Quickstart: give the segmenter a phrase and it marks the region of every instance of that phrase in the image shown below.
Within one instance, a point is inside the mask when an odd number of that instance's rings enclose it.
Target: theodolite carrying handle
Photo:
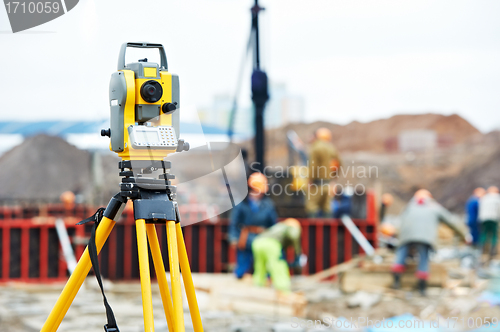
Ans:
[[[160,67],[168,71],[167,59],[166,55],[165,50],[162,44],[149,43],[145,42],[128,42],[121,45],[118,61],[118,70],[122,70],[126,68],[125,60],[125,56],[127,47],[140,48],[158,48],[159,50],[161,62]]]

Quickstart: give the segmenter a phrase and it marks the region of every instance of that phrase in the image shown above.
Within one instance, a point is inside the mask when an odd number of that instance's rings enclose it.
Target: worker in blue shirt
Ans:
[[[242,278],[244,274],[250,270],[253,265],[252,247],[252,243],[256,236],[261,233],[266,229],[274,225],[277,221],[277,214],[273,203],[265,194],[268,188],[268,183],[267,179],[263,174],[256,172],[251,175],[248,180],[249,194],[245,199],[232,210],[229,231],[229,240],[231,245],[236,247],[236,264],[235,273],[238,278]]]
[[[485,189],[481,187],[477,187],[473,192],[473,193],[466,203],[467,225],[469,227],[470,233],[472,236],[472,246],[477,247],[479,243],[480,231],[479,232],[480,224],[478,219],[479,209],[479,201],[481,197],[485,195]]]

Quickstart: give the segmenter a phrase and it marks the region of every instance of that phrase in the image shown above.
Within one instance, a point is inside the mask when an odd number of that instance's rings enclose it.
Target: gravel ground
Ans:
[[[64,285],[60,284],[45,285],[12,283],[0,285],[0,332],[31,332],[40,331],[49,313],[56,301]],[[79,292],[58,330],[60,332],[79,332],[102,331],[106,320],[105,311],[101,295],[94,278],[89,277]],[[113,309],[121,332],[137,332],[144,331],[141,296],[139,283],[113,284],[105,281],[106,296]],[[281,320],[257,315],[239,315],[225,311],[207,311],[201,313],[205,331],[269,331]],[[155,319],[155,332],[168,331],[160,296],[157,285],[153,283],[153,308]],[[186,331],[193,331],[189,313],[185,308],[185,319]]]
[[[309,321],[331,319],[365,317],[372,320],[380,320],[396,316],[409,315],[426,321],[454,317],[484,321],[488,316],[490,321],[494,317],[500,321],[500,306],[477,301],[481,293],[467,288],[448,289],[430,288],[427,297],[422,297],[413,291],[388,291],[376,293],[359,292],[355,294],[343,294],[332,284],[320,284],[316,289],[304,292],[309,301],[306,311]],[[39,331],[62,290],[63,284],[52,284],[48,285],[11,283],[0,285],[0,332],[32,332]],[[208,309],[201,312],[204,330],[208,332],[215,331],[242,332],[294,332],[317,331],[316,329],[293,328],[292,318],[257,315],[239,314],[233,312]],[[89,277],[79,292],[64,319],[58,331],[79,332],[102,331],[106,320],[102,297],[94,277]],[[115,314],[121,332],[144,332],[140,283],[112,283],[105,280],[106,294]],[[155,320],[155,332],[168,331],[160,296],[157,285],[153,283],[153,305]],[[189,313],[185,304],[185,319],[186,331],[193,331]],[[204,292],[198,292],[200,304],[208,302],[209,298],[202,298]],[[455,328],[454,331],[475,330],[467,328]],[[496,327],[487,331],[499,331]]]

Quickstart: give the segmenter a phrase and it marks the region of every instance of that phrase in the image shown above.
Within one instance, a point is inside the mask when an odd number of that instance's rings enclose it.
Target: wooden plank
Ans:
[[[272,315],[276,314],[281,315],[303,317],[305,313],[307,302],[303,294],[291,293],[285,294],[269,288],[263,287],[247,287],[231,288],[225,287],[210,290],[211,297],[218,310],[232,310],[241,313],[256,313],[266,315]]]
[[[372,271],[368,272],[360,268],[351,269],[343,273],[340,280],[340,284],[341,290],[348,293],[360,290],[372,291],[381,289],[382,288],[389,288],[393,282],[393,274],[389,271],[380,271],[374,272]],[[431,266],[428,282],[428,286],[435,286],[442,287],[446,284],[447,278],[446,270],[439,266],[433,269]],[[415,286],[418,281],[413,272],[404,272],[401,279],[402,288],[411,288]]]
[[[204,292],[210,295],[210,305],[216,310],[231,310],[239,313],[254,314],[304,317],[307,303],[305,296],[301,293],[285,293],[277,291],[269,287],[258,287],[253,285],[251,279],[247,280],[236,280],[233,276],[225,274],[201,274],[197,273],[193,275],[193,280],[197,291]]]
[[[216,298],[214,302],[215,305],[218,310],[228,310],[239,313],[248,314],[256,314],[268,316],[275,316],[300,317],[304,317],[304,309],[297,309],[292,306],[281,305],[277,304],[267,303],[260,301],[260,302],[238,299]]]
[[[310,283],[319,282],[323,280],[338,274],[344,272],[357,266],[362,259],[361,257],[357,257],[349,261],[339,264],[317,273],[308,277],[304,279],[305,282]]]

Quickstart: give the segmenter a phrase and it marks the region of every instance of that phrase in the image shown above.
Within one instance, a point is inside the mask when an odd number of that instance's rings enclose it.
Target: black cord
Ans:
[[[248,40],[246,49],[242,58],[242,62],[241,63],[236,86],[235,93],[233,100],[233,104],[230,113],[229,119],[228,130],[227,134],[231,143],[233,138],[234,130],[234,123],[238,106],[238,99],[242,83],[243,77],[244,68],[247,61],[249,51],[250,51],[252,43],[252,39],[254,32],[253,25],[250,34]]]

